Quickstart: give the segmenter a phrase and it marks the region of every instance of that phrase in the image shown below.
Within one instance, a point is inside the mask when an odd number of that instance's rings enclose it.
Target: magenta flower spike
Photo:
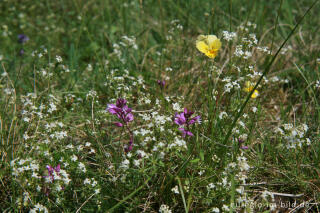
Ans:
[[[238,141],[238,142],[240,149],[244,149],[245,150],[249,148],[248,146],[244,146],[243,144],[244,142],[245,141],[239,138]]]
[[[132,113],[132,109],[130,108],[126,105],[127,101],[127,100],[120,98],[116,101],[116,105],[112,104],[108,104],[106,110],[110,113],[117,116],[120,120],[120,122],[116,122],[115,125],[119,127],[121,127],[127,124],[132,121],[133,121],[134,117]]]
[[[59,163],[56,167],[51,167],[53,166],[47,165],[46,167],[48,171],[48,173],[49,175],[44,177],[47,177],[45,178],[50,177],[53,182],[54,178],[54,172],[56,172],[59,176],[60,168],[61,168]]]
[[[160,81],[162,80],[157,80],[157,82],[161,89],[163,89],[166,83],[164,80]]]
[[[189,131],[189,126],[197,122],[197,123],[201,123],[201,118],[200,116],[196,116],[192,118],[190,117],[195,113],[192,111],[188,111],[186,107],[183,112],[179,113],[175,113],[175,117],[174,122],[181,127],[177,128],[182,132],[182,137],[189,136],[193,136],[193,133]]]
[[[124,150],[126,153],[130,152],[133,148],[133,134],[129,127],[128,123],[134,120],[134,117],[132,113],[132,109],[127,106],[127,100],[122,98],[118,98],[120,99],[117,99],[116,104],[107,104],[107,109],[105,110],[114,115],[116,115],[119,120],[118,122],[114,122],[114,125],[118,127],[125,127],[125,128],[128,132],[130,136],[130,139],[129,144],[126,145],[124,149]]]

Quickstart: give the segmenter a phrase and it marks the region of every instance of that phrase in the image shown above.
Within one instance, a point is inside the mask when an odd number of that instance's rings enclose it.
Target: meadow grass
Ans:
[[[108,0],[100,1],[86,0],[59,1],[3,0],[0,4],[2,14],[0,18],[0,136],[1,140],[0,185],[0,211],[5,212],[320,212],[320,143],[319,125],[320,117],[320,90],[319,19],[320,2],[307,0],[255,1],[158,0],[154,1],[116,1]],[[207,39],[198,35],[216,35],[222,44],[215,58],[210,58],[198,50],[195,43]]]

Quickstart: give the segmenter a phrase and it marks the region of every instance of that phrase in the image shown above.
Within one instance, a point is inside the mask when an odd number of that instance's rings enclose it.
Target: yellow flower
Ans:
[[[216,57],[221,46],[221,43],[219,39],[214,35],[199,35],[196,41],[196,46],[199,51],[203,53],[210,58],[214,58]]]
[[[250,92],[253,90],[255,84],[249,81],[248,80],[245,84],[245,86],[244,91],[249,93]],[[259,96],[259,94],[258,90],[254,90],[253,95],[252,93],[251,98],[255,98]]]

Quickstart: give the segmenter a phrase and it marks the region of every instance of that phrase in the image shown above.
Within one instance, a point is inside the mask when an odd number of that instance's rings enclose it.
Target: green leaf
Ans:
[[[151,33],[153,37],[156,41],[158,43],[163,43],[163,39],[161,35],[156,31],[153,29],[151,29]]]
[[[198,158],[197,158],[190,161],[192,163],[196,163],[201,160]]]
[[[200,150],[200,153],[199,153],[201,161],[204,161],[204,151],[202,150]]]

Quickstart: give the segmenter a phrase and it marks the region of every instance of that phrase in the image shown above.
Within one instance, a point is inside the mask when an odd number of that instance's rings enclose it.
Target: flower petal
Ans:
[[[209,46],[210,46],[217,40],[219,39],[214,35],[208,35],[206,39],[207,41]]]
[[[203,41],[197,41],[196,44],[196,48],[201,52],[206,54],[208,51],[208,45]]]
[[[216,50],[217,51],[221,48],[221,44],[220,40],[216,38],[215,40],[210,43],[209,44],[210,49]]]
[[[119,122],[115,122],[114,125],[116,125],[118,127],[122,127],[123,125],[123,124]]]
[[[254,90],[253,95],[252,93],[251,98],[255,98],[259,96],[259,94],[258,90]]]

